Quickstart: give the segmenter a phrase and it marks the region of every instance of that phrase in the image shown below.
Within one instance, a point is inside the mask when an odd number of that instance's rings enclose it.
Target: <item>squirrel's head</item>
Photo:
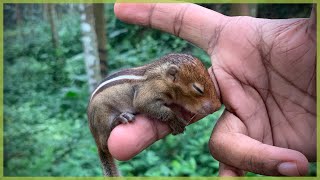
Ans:
[[[220,108],[221,104],[216,92],[214,84],[207,70],[200,60],[190,55],[182,54],[170,54],[165,57],[170,58],[169,65],[166,66],[165,74],[168,81],[173,89],[174,93],[173,100],[177,105],[176,109],[181,112],[181,116],[186,120],[190,120],[190,116],[194,116],[198,115],[201,117],[203,117],[214,112]]]

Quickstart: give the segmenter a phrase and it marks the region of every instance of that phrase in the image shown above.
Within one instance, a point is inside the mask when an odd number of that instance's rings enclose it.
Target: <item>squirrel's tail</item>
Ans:
[[[98,148],[99,155],[103,170],[104,176],[118,176],[120,175],[117,169],[117,167],[114,159],[110,153],[108,149],[107,152],[102,151],[102,149]]]

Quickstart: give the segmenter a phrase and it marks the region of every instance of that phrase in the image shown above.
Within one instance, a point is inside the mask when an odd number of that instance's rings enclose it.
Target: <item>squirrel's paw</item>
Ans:
[[[172,135],[175,135],[183,133],[185,130],[186,125],[184,121],[178,120],[173,120],[175,121],[170,121],[169,125],[172,130]]]
[[[136,117],[132,114],[127,112],[125,112],[121,113],[118,117],[118,119],[119,119],[121,123],[127,123],[132,122],[135,118]]]

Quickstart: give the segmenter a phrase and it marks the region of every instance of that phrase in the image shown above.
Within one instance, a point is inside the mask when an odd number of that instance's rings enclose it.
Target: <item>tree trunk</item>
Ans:
[[[19,35],[18,33],[18,37],[23,43],[24,39],[24,36],[22,28],[22,15],[21,6],[20,4],[16,4],[15,6],[16,20],[16,28],[18,29]]]
[[[84,59],[86,67],[86,71],[88,76],[89,92],[92,92],[101,80],[101,76],[100,67],[99,57],[97,49],[98,45],[97,44],[97,40],[96,33],[94,27],[95,27],[93,11],[93,5],[91,4],[80,4],[79,6],[81,13],[81,24],[82,40],[84,51]]]
[[[47,18],[50,24],[51,34],[51,39],[53,48],[53,52],[55,53],[56,62],[52,63],[52,66],[51,66],[53,73],[52,75],[53,79],[58,86],[64,84],[66,80],[66,78],[64,74],[64,70],[65,62],[63,56],[62,58],[63,54],[61,52],[59,40],[56,20],[57,18],[56,13],[55,6],[56,5],[51,3],[46,5],[48,18],[47,16]]]
[[[258,11],[258,4],[251,4],[249,5],[250,9],[250,15],[253,17],[257,17]]]
[[[48,11],[48,4],[43,4],[42,8],[42,12],[43,14],[42,15],[44,20],[48,20],[48,15],[49,17],[48,13],[49,9]]]
[[[94,4],[93,7],[95,23],[95,26],[96,34],[98,38],[97,40],[98,44],[98,48],[100,63],[100,70],[102,77],[105,77],[106,76],[108,72],[107,59],[107,53],[106,44],[107,40],[106,35],[105,22],[106,20],[104,14],[104,4]]]
[[[232,4],[231,6],[231,10],[230,15],[233,16],[249,16],[256,17],[257,11],[256,4]]]
[[[22,18],[20,8],[20,4],[16,4],[15,6],[16,20],[16,24],[19,28],[21,26]]]
[[[230,15],[233,16],[249,16],[250,14],[249,5],[247,4],[232,4],[231,6],[231,10]]]
[[[51,31],[51,37],[52,43],[54,48],[57,49],[59,47],[59,43],[58,34],[56,28],[56,21],[55,23],[56,15],[54,5],[55,4],[49,4],[47,5],[48,13],[47,12],[50,25]]]
[[[68,10],[68,14],[72,14],[73,13],[75,9],[75,5],[74,4],[70,4],[67,6],[69,6]]]

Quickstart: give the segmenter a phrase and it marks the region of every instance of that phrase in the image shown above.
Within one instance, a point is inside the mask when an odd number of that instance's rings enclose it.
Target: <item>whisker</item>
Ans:
[[[197,113],[193,115],[187,123],[187,125],[186,126],[190,124],[190,122],[199,114]]]

